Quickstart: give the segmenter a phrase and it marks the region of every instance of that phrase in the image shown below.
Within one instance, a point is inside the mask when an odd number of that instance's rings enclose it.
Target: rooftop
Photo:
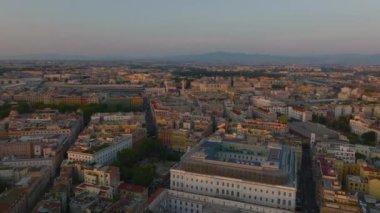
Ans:
[[[213,142],[205,139],[189,152],[183,156],[181,161],[178,165],[178,169],[190,172],[221,176],[265,183],[291,186],[295,186],[295,159],[293,151],[289,147],[280,145],[274,146],[255,146],[247,144],[243,144],[238,142]]]
[[[146,189],[145,187],[138,185],[130,184],[126,183],[122,183],[118,188],[120,190],[130,191],[136,193],[143,193]]]

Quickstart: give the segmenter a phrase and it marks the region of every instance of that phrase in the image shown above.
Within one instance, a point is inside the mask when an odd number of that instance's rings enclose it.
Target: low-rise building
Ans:
[[[96,163],[105,165],[109,164],[116,159],[118,152],[124,149],[132,147],[132,135],[126,134],[118,137],[112,138],[79,138],[75,144],[75,145],[71,147],[67,153],[68,155],[68,160],[72,162],[77,162]]]
[[[359,176],[351,175],[347,175],[346,183],[346,187],[348,191],[353,192],[359,192],[368,193],[368,180],[365,178]]]

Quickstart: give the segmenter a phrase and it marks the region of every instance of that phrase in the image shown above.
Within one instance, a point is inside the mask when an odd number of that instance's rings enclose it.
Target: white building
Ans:
[[[316,146],[316,149],[317,153],[326,154],[330,154],[334,156],[336,158],[342,160],[347,163],[355,163],[355,154],[357,151],[357,147],[356,149],[355,145],[352,145],[346,142],[318,142]],[[363,147],[358,147],[358,148],[362,148]]]
[[[303,108],[295,107],[289,107],[288,111],[288,115],[290,119],[291,118],[305,122],[307,121],[311,121],[312,119],[312,112],[304,109]]]
[[[100,141],[100,138],[92,139],[85,139],[82,141],[77,141],[74,146],[69,149],[68,154],[68,160],[74,162],[79,162],[96,163],[105,165],[109,164],[116,159],[118,152],[124,149],[132,147],[132,134],[127,134],[116,138],[108,139],[108,141]]]
[[[203,140],[198,146],[183,156],[180,164],[176,167],[170,170],[171,176],[171,189],[175,191],[185,192],[217,199],[222,199],[239,202],[245,205],[255,205],[272,209],[280,209],[294,211],[296,206],[295,202],[296,198],[297,180],[296,173],[296,160],[294,152],[286,146],[274,145],[259,148],[248,145],[231,142],[212,142]]]
[[[337,118],[341,117],[342,116],[347,116],[352,114],[353,112],[353,107],[350,105],[337,105],[336,107],[335,105],[334,112],[334,117]]]
[[[119,185],[120,183],[120,175],[119,168],[114,166],[105,166],[101,167],[100,165],[96,165],[95,167],[91,169],[85,168],[84,171],[84,181],[86,184],[90,184],[104,186],[111,186],[115,187]]]
[[[222,212],[226,213],[241,212],[266,213],[290,213],[295,211],[289,211],[289,210],[273,208],[259,205],[252,204],[231,200],[220,198],[213,197],[191,193],[178,191],[174,190],[166,189],[161,191],[155,199],[149,203],[148,207],[151,212],[156,213],[181,213],[185,212],[192,213]]]
[[[261,96],[253,96],[252,98],[252,102],[255,107],[261,108],[273,113],[279,113],[283,114],[288,115],[288,106],[283,102],[276,100],[275,100]]]

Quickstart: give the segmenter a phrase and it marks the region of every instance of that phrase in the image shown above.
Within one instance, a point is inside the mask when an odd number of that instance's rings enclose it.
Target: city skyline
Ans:
[[[51,2],[39,1],[19,3],[9,1],[3,2],[0,11],[0,28],[2,32],[0,39],[0,56],[5,57],[32,55],[77,55],[97,58],[108,57],[139,58],[196,54],[221,51],[287,56],[345,54],[378,54],[380,47],[380,31],[377,27],[380,17],[377,13],[380,2],[371,0],[364,3],[352,0],[346,1],[324,1],[312,2],[295,0],[286,2],[240,1],[231,3],[226,1],[210,2],[199,1],[185,2],[168,1],[158,2],[134,1],[117,1],[112,3],[93,1],[89,4],[82,2]]]

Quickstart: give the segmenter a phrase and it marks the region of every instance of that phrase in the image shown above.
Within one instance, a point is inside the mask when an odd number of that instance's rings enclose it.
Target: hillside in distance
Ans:
[[[83,55],[57,54],[41,54],[19,55],[8,56],[6,55],[0,55],[0,60],[37,60],[68,61],[72,60],[77,61],[108,61],[141,62],[154,62],[177,63],[192,63],[215,64],[240,64],[244,65],[271,64],[312,64],[331,65],[335,64],[346,65],[355,65],[359,64],[368,65],[380,65],[380,54],[347,54],[325,55],[301,56],[287,56],[275,55],[255,54],[224,52],[211,52],[211,53],[187,55],[167,56],[139,57],[129,57],[122,55],[99,55],[101,56]]]
[[[380,65],[380,54],[368,55],[355,54],[327,55],[305,56],[283,56],[275,55],[253,54],[240,53],[218,52],[209,53],[196,55],[186,55],[162,58],[156,60],[169,62],[180,63],[193,63],[228,64],[355,64],[376,65]]]

